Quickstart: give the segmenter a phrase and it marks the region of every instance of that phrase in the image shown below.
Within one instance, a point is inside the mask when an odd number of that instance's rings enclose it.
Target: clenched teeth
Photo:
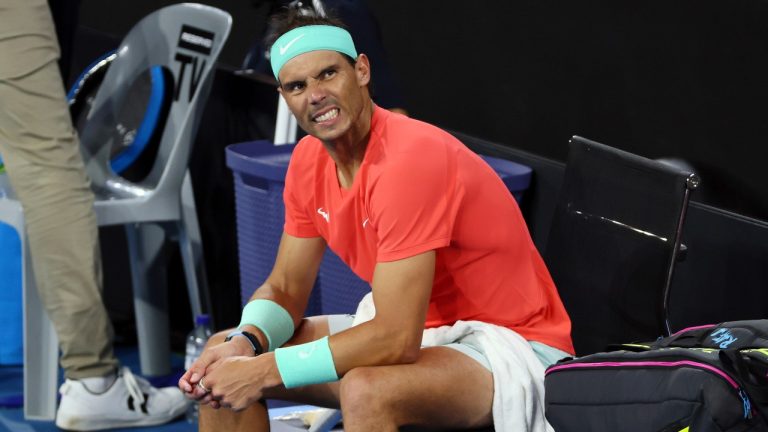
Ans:
[[[333,109],[322,115],[318,116],[314,118],[314,121],[318,122],[322,122],[327,121],[333,119],[337,117],[339,113],[339,109]]]

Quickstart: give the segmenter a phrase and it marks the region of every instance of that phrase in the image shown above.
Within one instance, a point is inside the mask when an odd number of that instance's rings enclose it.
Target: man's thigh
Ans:
[[[358,404],[371,409],[375,403],[381,406],[374,409],[382,409],[392,414],[398,424],[422,426],[438,429],[467,428],[483,427],[492,424],[493,376],[487,368],[471,357],[454,349],[443,347],[424,348],[420,359],[412,364],[358,368],[348,372],[341,382],[341,404],[346,413],[348,407],[353,412],[359,412]]]
[[[486,366],[459,350],[443,347],[422,348],[420,358],[413,364],[356,368],[349,372],[338,382],[308,386],[292,389],[276,389],[266,394],[268,398],[282,399],[332,408],[348,407],[357,412],[356,404],[361,404],[368,410],[375,402],[381,402],[396,417],[398,424],[424,426],[431,428],[475,428],[492,424],[493,377]],[[305,319],[288,345],[305,343],[342,330],[344,320],[340,317],[321,316]]]

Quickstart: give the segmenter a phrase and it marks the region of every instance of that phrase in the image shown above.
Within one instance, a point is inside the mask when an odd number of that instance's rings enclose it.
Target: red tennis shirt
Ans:
[[[458,320],[477,320],[510,328],[524,337],[573,353],[570,331],[570,321],[547,269],[532,241],[516,202],[497,174],[477,155],[448,133],[431,125],[375,107],[369,141],[363,161],[349,189],[340,188],[335,164],[319,140],[310,136],[303,138],[294,149],[287,173],[284,196],[286,210],[284,232],[297,237],[323,237],[331,249],[359,276],[370,283],[376,263],[403,259],[431,250],[436,252],[435,278],[425,324],[427,328],[453,324]]]

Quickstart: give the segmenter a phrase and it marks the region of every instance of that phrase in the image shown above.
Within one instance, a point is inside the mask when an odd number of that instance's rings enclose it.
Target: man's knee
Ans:
[[[243,411],[236,412],[229,409],[214,409],[207,405],[200,405],[199,418],[199,431],[203,432],[216,431],[269,431],[269,416],[265,405],[261,402],[252,405]]]
[[[346,416],[352,415],[363,412],[370,414],[374,411],[388,411],[391,407],[390,393],[386,388],[386,382],[379,368],[373,367],[359,367],[351,370],[345,374],[340,383],[339,397],[342,408]]]

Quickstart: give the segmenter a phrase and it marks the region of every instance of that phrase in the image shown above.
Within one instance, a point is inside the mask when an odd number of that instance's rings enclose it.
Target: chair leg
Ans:
[[[193,318],[205,312],[211,315],[210,298],[207,283],[201,235],[197,217],[191,181],[187,171],[182,185],[181,204],[181,220],[177,225],[178,240],[183,264]]]
[[[23,338],[24,362],[23,375],[24,397],[24,418],[30,420],[44,420],[49,421],[55,419],[57,400],[58,368],[58,339],[52,324],[39,297],[36,285],[23,223],[21,215],[16,226],[21,238],[23,260]],[[19,205],[19,216],[21,211]]]
[[[163,252],[165,240],[165,231],[158,225],[146,223],[144,224],[128,224],[125,229],[128,243],[139,348],[139,354],[142,374],[153,376],[170,374],[170,328],[168,314],[167,279],[165,270],[166,260]]]

